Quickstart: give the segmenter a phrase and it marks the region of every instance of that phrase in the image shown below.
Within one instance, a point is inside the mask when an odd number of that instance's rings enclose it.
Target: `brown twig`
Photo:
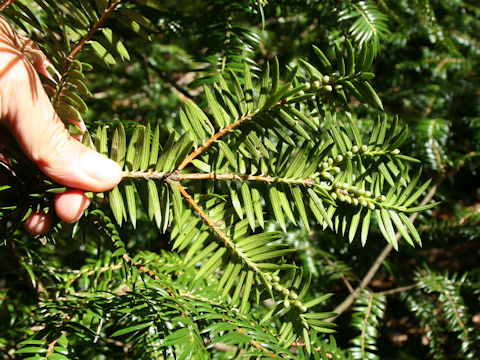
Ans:
[[[304,342],[295,342],[290,346],[295,347],[304,347],[306,346]],[[327,359],[333,359],[333,355],[327,352],[326,355],[327,355]],[[317,352],[320,352],[321,350],[321,348],[320,347],[316,347],[313,349]]]
[[[231,173],[224,174],[206,173],[192,173],[188,174],[176,174],[172,175],[171,179],[177,181],[192,179],[205,179],[228,180],[251,181],[256,181],[272,183],[278,182],[302,184],[308,186],[314,185],[316,183],[314,181],[308,178],[304,179],[289,178],[273,177],[265,175],[242,175]]]
[[[71,319],[71,315],[67,314],[60,324],[58,329],[57,330],[53,339],[49,344],[46,355],[47,355],[47,357],[53,353],[54,348],[60,337],[65,323],[69,321]]]
[[[374,296],[375,296],[372,292],[369,296],[368,305],[367,310],[366,310],[362,325],[361,338],[361,354],[365,354],[365,336],[369,317],[370,317],[371,312],[373,304]]]
[[[70,284],[71,284],[76,281],[84,275],[89,276],[91,276],[97,273],[103,273],[110,270],[116,270],[122,267],[121,263],[116,265],[112,266],[104,266],[100,268],[96,268],[88,271],[78,271],[76,276],[71,280],[70,279]]]
[[[128,265],[133,266],[135,266],[138,270],[142,272],[154,280],[160,280],[160,277],[156,274],[144,266],[143,264],[138,261],[134,262],[129,255],[125,253],[122,256],[123,261]],[[87,219],[91,220],[94,224],[98,226],[99,222],[93,218],[87,215]],[[162,284],[162,285],[167,292],[173,297],[175,297],[175,296],[172,291]],[[107,235],[111,240],[114,245],[115,243],[118,239],[111,237],[109,233],[107,231],[106,233]]]
[[[105,11],[100,18],[80,41],[65,59],[66,60],[65,67],[61,76],[60,81],[57,85],[57,89],[51,100],[53,106],[56,108],[58,102],[64,88],[66,80],[66,76],[68,73],[75,57],[83,48],[86,44],[98,30],[108,17],[112,14],[116,7],[120,4],[121,0],[115,0]],[[91,145],[93,146],[91,139],[90,141]],[[86,133],[88,137],[89,136],[87,131]]]
[[[182,195],[186,200],[202,218],[205,222],[224,242],[229,248],[234,249],[235,245],[220,229],[213,221],[200,207],[192,197],[179,182],[175,182]]]
[[[255,112],[250,112],[235,121],[224,128],[220,130],[216,133],[199,147],[189,154],[183,161],[180,165],[177,170],[179,171],[185,168],[189,164],[200,154],[217,140],[228,132],[232,130],[240,125],[247,120],[254,116],[258,112],[254,111]]]
[[[146,267],[140,262],[139,261],[133,262],[131,258],[127,254],[123,254],[122,257],[125,262],[129,265],[133,265],[134,266],[141,272],[145,274],[151,278],[152,279],[157,281],[160,280],[160,277],[152,271]],[[172,291],[166,287],[164,285],[164,288],[171,296],[175,297]]]
[[[239,349],[237,346],[224,344],[225,343],[217,343],[212,346],[212,348],[218,351],[225,352],[234,352],[236,353]],[[263,352],[270,357],[274,358],[278,356],[270,352],[254,339],[250,339],[250,344],[255,347],[259,350]],[[235,331],[242,334],[246,334],[246,332],[241,329],[236,329]],[[243,349],[241,349],[239,355],[243,355],[246,351]]]
[[[97,343],[100,337],[100,333],[103,326],[104,320],[104,319],[105,318],[101,317],[97,327],[96,333],[95,337],[93,341],[94,344]]]
[[[271,353],[260,344],[260,343],[253,339],[251,339],[250,342],[250,344],[259,350],[263,352],[270,357],[274,358],[276,355],[272,353]],[[245,334],[247,333],[240,328],[238,328],[237,327],[236,332],[243,334]]]
[[[399,287],[392,289],[387,290],[374,293],[377,295],[384,295],[386,296],[394,294],[401,292],[408,291],[416,288],[418,286],[415,284],[410,284],[412,285],[408,285]]]
[[[338,314],[334,317],[327,320],[333,321],[350,307],[361,292],[371,282],[378,270],[394,247],[389,243],[382,251],[365,276],[355,290],[340,304],[332,311]],[[420,204],[420,206],[426,205],[434,196],[437,191],[439,185],[443,179],[443,177],[438,179],[434,186],[430,190]],[[418,212],[412,214],[409,218],[412,223],[415,221],[419,214]],[[401,239],[401,234],[397,231],[396,236],[397,240]]]
[[[454,312],[455,316],[455,318],[459,324],[465,334],[470,337],[470,335],[469,331],[462,320],[459,311],[455,302],[447,289],[443,288],[441,291],[444,293]],[[441,288],[441,287],[435,280],[434,282],[436,286]]]
[[[117,6],[120,4],[121,0],[115,0],[102,15],[98,21],[94,25],[69,54],[67,58],[67,62],[71,63],[75,57],[82,49],[85,45],[92,37],[109,16],[110,16]]]
[[[125,178],[137,178],[161,180],[169,181],[168,180],[177,182],[185,180],[204,180],[208,179],[223,180],[254,181],[273,183],[278,182],[294,184],[302,184],[306,186],[311,186],[315,184],[315,181],[309,178],[304,179],[273,177],[266,175],[247,175],[231,173],[220,174],[214,173],[189,173],[181,174],[177,172],[170,173],[160,172],[148,172],[139,171],[135,172],[124,172],[122,176]]]

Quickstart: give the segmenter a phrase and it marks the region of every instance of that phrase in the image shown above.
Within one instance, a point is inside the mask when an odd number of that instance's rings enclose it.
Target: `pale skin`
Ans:
[[[35,163],[43,173],[53,180],[68,187],[67,191],[55,196],[55,211],[59,218],[67,222],[76,222],[90,203],[83,191],[101,192],[112,188],[120,182],[123,174],[119,165],[85,146],[70,136],[64,125],[55,112],[44,89],[37,72],[49,76],[46,70],[51,65],[44,55],[32,41],[18,35],[1,15],[0,18],[0,122],[13,136],[27,157]],[[24,223],[27,232],[37,235],[47,233],[51,223],[51,214],[33,213]],[[80,128],[85,129],[85,124],[77,124]],[[0,148],[0,159],[4,158]]]

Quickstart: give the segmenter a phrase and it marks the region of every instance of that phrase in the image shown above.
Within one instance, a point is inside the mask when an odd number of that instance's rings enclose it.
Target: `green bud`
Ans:
[[[272,278],[273,282],[278,283],[280,281],[280,277],[276,275],[272,276]]]
[[[308,309],[306,308],[308,307],[302,306],[299,308],[300,312],[304,313],[307,312]]]
[[[347,151],[347,153],[345,154],[348,159],[352,159],[353,157],[353,153],[351,151]]]
[[[353,146],[351,151],[354,153],[356,153],[360,150],[359,149],[357,145],[355,145]]]
[[[294,300],[298,299],[298,294],[296,294],[296,293],[292,291],[289,296],[292,300]]]
[[[345,201],[350,204],[352,203],[352,199],[351,196],[347,195],[345,197]]]
[[[330,79],[331,78],[327,75],[324,76],[324,81],[325,83],[329,83]]]
[[[371,192],[367,190],[366,192],[365,190],[365,196],[367,197],[371,197],[372,195],[372,193]]]
[[[373,211],[374,209],[375,211],[375,204],[371,202],[369,202],[368,205],[369,209]]]
[[[360,201],[360,205],[363,207],[367,207],[368,205],[367,201],[363,199],[361,200]]]
[[[374,78],[375,76],[375,74],[371,72],[364,72],[362,73],[361,73],[360,77],[365,80],[370,80]]]
[[[337,194],[334,192],[332,192],[331,195],[332,199],[336,200],[337,198]]]
[[[343,161],[343,157],[342,155],[338,155],[335,159],[335,162],[339,163]]]
[[[357,198],[352,198],[352,204],[355,206],[357,206],[359,202]]]
[[[284,294],[282,295],[288,296],[290,292],[287,288],[283,288],[282,293]]]
[[[338,194],[338,200],[341,202],[345,202],[346,200],[346,199],[345,195],[341,194]]]
[[[395,149],[392,151],[390,152],[394,155],[396,155],[400,154],[400,150],[399,149]]]
[[[321,173],[321,176],[326,179],[330,179],[331,178],[331,174],[329,172],[325,171]]]
[[[366,145],[362,145],[362,147],[360,149],[361,153],[367,152],[368,150],[368,146]]]
[[[285,299],[283,303],[283,304],[285,308],[289,308],[290,306],[290,301],[287,299]]]
[[[333,90],[331,85],[326,85],[325,88],[326,91],[331,92],[333,91],[331,90]]]

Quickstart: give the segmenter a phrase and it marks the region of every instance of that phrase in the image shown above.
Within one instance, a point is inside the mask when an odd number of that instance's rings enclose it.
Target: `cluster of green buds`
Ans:
[[[308,310],[298,298],[298,294],[288,289],[280,283],[280,277],[276,275],[265,274],[265,278],[269,283],[269,287],[284,296],[283,304],[285,308],[290,308],[291,305],[297,307],[300,313],[304,313]]]
[[[364,144],[364,145],[360,146],[354,145],[350,150],[346,151],[346,153],[342,155],[338,155],[337,158],[341,157],[341,159],[345,158],[350,160],[354,158],[354,156],[358,154],[363,155],[363,154],[378,155],[390,154],[391,155],[397,155],[401,154],[399,149],[395,149],[388,151],[375,149],[371,150],[369,150],[368,146]],[[342,161],[335,160],[339,163]]]
[[[332,198],[355,206],[359,205],[363,207],[367,207],[371,210],[375,209],[377,205],[383,203],[386,199],[385,195],[374,196],[371,191],[360,188],[354,185],[350,185],[346,183],[338,182],[333,185],[331,193]],[[351,149],[342,154],[337,155],[335,158],[329,157],[324,160],[320,165],[321,177],[327,180],[333,181],[333,176],[341,172],[340,168],[345,160],[352,160],[356,154],[364,155],[362,154],[376,153],[376,150],[370,150],[366,144],[359,146],[355,145],[351,147]],[[388,152],[393,155],[398,155],[400,152],[397,148]]]
[[[331,195],[334,200],[338,199],[341,202],[345,202],[351,204],[355,206],[359,205],[363,207],[367,207],[371,210],[375,210],[375,203],[380,203],[385,202],[386,198],[383,194],[374,198],[371,191],[356,187],[357,186],[346,184],[348,183],[337,182],[333,187],[335,191],[332,192]]]
[[[313,79],[311,80],[313,81],[305,83],[303,91],[311,93],[315,93],[322,90],[329,92],[332,92],[333,88],[332,89],[332,85],[329,84],[331,78],[327,75],[323,76],[322,75],[322,79]]]
[[[344,160],[347,159],[352,160],[356,153],[363,154],[368,151],[368,145],[362,145],[361,147],[354,145],[351,149],[344,154],[339,154],[334,158],[330,157],[320,164],[322,178],[329,180],[331,179],[333,175],[340,173],[341,170],[340,167]]]
[[[334,175],[340,173],[341,169],[338,165],[343,161],[343,157],[340,155],[334,159],[330,157],[320,164],[322,178],[326,179],[328,180],[332,178],[332,174]]]
[[[360,147],[356,145],[354,145],[350,150],[345,153],[345,157],[348,159],[353,159],[353,157],[357,154],[364,154],[368,152],[368,147],[367,145],[363,145]]]

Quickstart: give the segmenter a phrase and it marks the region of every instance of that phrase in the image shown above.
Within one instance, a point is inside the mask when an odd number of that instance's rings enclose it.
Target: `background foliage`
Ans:
[[[0,277],[0,354],[4,359],[202,358],[259,358],[450,359],[479,357],[479,195],[478,191],[479,119],[479,10],[474,1],[443,0],[431,1],[283,1],[225,0],[184,2],[145,0],[130,1],[80,0],[3,1],[1,14],[39,43],[59,73],[44,81],[57,111],[74,133],[78,132],[67,119],[85,119],[90,135],[83,140],[122,164],[126,177],[120,186],[107,194],[97,194],[93,205],[78,224],[58,224],[49,235],[33,239],[18,226],[27,209],[49,208],[53,193],[63,189],[38,176],[13,146],[9,149],[16,176],[2,163]],[[197,148],[205,151],[186,161]],[[207,143],[217,133],[219,141]],[[412,157],[421,160],[422,171]]]

